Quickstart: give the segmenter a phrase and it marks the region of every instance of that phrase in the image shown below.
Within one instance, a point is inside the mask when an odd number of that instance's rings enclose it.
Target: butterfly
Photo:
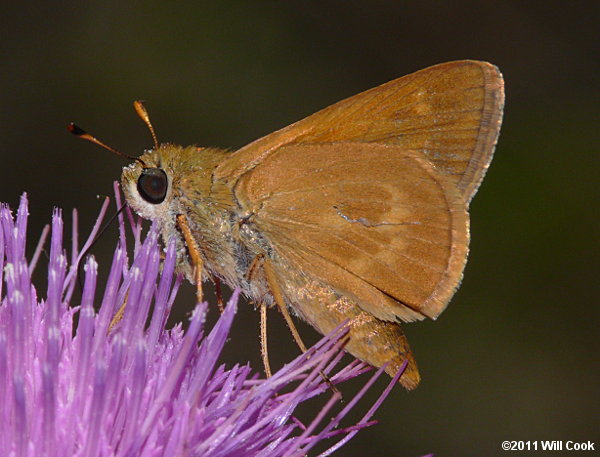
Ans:
[[[234,151],[159,143],[142,104],[135,107],[150,128],[156,144],[123,170],[121,182],[128,203],[139,215],[158,224],[165,240],[176,239],[179,271],[199,286],[206,279],[240,288],[249,299],[261,306],[261,312],[275,304],[289,317],[289,311],[325,335],[347,320],[350,336],[345,349],[354,356],[393,375],[407,362],[399,383],[410,390],[418,385],[421,376],[400,323],[439,317],[460,284],[468,254],[469,234],[469,204],[489,167],[500,130],[504,101],[503,76],[493,64],[476,61],[456,61],[433,66],[387,83],[344,100]]]

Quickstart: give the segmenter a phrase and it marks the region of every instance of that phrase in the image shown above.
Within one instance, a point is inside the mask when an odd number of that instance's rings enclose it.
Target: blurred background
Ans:
[[[119,158],[69,135],[64,127],[73,120],[110,145],[134,155],[151,146],[150,136],[131,108],[133,99],[145,99],[160,141],[236,148],[343,98],[436,63],[464,58],[486,60],[499,66],[506,80],[506,111],[495,159],[471,208],[472,250],[461,288],[440,320],[405,326],[423,376],[422,386],[410,393],[397,388],[376,415],[381,424],[362,432],[337,455],[352,456],[418,456],[432,451],[437,456],[507,455],[500,447],[502,440],[593,440],[600,447],[598,248],[598,107],[600,58],[599,13],[596,2],[453,1],[309,1],[131,2],[99,0],[84,2],[5,2],[0,20],[0,200],[15,205],[24,190],[30,197],[30,248],[55,207],[79,208],[82,233],[90,229],[100,204],[95,195],[110,193],[124,163]],[[248,360],[259,371],[258,313],[243,305],[224,356],[228,363]],[[278,314],[273,312],[269,328],[275,367],[298,353]],[[116,238],[115,228],[94,249],[102,273],[106,273]],[[357,420],[388,381],[381,378],[353,417]],[[187,284],[178,304],[183,316],[193,303],[192,287]],[[304,324],[299,327],[306,340],[315,341],[317,334]],[[356,387],[341,387],[348,399]]]

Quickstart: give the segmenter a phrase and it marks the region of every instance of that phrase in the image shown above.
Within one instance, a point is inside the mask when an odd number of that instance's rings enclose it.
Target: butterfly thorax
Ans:
[[[177,215],[184,215],[197,245],[204,264],[203,279],[220,279],[233,288],[240,287],[247,296],[255,300],[271,300],[265,282],[260,275],[252,277],[252,268],[260,256],[269,254],[270,248],[253,223],[251,214],[243,212],[237,203],[231,186],[226,181],[214,179],[214,170],[230,153],[225,150],[211,148],[183,147],[165,144],[154,150],[148,151],[140,157],[140,161],[124,168],[121,181],[128,204],[142,217],[157,223],[166,246],[172,239],[176,241],[178,269],[193,283],[193,269],[186,243],[177,222]],[[140,178],[144,170],[163,170],[167,179],[167,188],[164,200],[158,203],[148,202],[141,193]]]

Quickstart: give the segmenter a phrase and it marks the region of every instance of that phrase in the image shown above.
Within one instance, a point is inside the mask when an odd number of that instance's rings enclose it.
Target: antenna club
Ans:
[[[67,126],[68,131],[73,134],[77,136],[81,136],[86,134],[86,132],[78,126],[72,122]]]
[[[67,126],[67,130],[78,137],[93,143],[126,159],[138,162],[142,167],[146,168],[146,164],[140,158],[127,155],[118,150],[107,145],[85,131],[72,122]],[[146,123],[150,129],[155,143],[155,147],[158,147],[158,143],[144,107],[139,100],[133,103],[138,113]],[[145,112],[145,117],[142,116]]]
[[[140,118],[146,125],[149,130],[153,140],[155,149],[159,147],[159,143],[154,129],[149,116],[148,112],[145,107],[142,100],[135,100],[133,103],[135,111]]]

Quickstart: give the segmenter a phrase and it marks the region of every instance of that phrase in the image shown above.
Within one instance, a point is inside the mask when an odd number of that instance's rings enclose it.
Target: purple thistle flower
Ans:
[[[106,199],[95,227],[80,252],[77,245],[77,218],[75,212],[70,262],[63,246],[63,224],[60,210],[55,210],[52,219],[46,298],[40,298],[30,279],[49,231],[46,227],[30,263],[25,256],[28,201],[23,195],[15,220],[6,204],[0,208],[0,440],[0,456],[192,456],[235,457],[252,456],[270,457],[306,455],[316,444],[333,437],[343,437],[320,456],[329,455],[363,428],[374,423],[370,418],[399,379],[399,372],[363,418],[354,426],[340,428],[340,422],[384,370],[378,370],[355,397],[349,400],[341,411],[325,422],[340,394],[331,392],[319,374],[326,371],[334,383],[342,382],[369,370],[363,363],[354,362],[332,374],[342,355],[345,330],[341,327],[267,379],[263,379],[246,364],[227,368],[217,363],[236,312],[239,292],[235,292],[215,326],[210,331],[204,328],[207,303],[197,304],[186,332],[180,324],[167,331],[164,326],[182,279],[174,275],[176,256],[174,242],[167,247],[162,268],[157,229],[153,227],[142,242],[140,225],[128,213],[135,237],[135,253],[130,266],[125,239],[125,223],[120,216],[120,240],[114,255],[108,279],[102,291],[97,290],[97,264],[91,257],[85,262],[82,298],[78,307],[70,303],[77,281],[77,265],[95,236],[109,204]],[[322,393],[329,396],[316,418],[305,427],[293,415],[298,405]],[[122,304],[126,303],[122,319],[112,328],[111,321]],[[96,300],[102,300],[97,313],[93,307]]]

